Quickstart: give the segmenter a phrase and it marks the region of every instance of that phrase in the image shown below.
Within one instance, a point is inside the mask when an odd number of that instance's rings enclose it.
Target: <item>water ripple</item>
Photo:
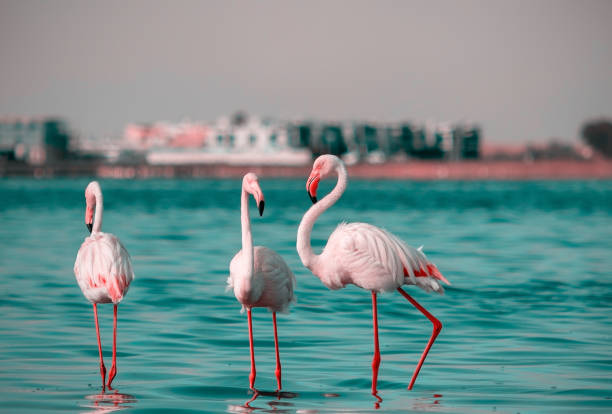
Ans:
[[[117,391],[102,393],[92,307],[84,300],[72,273],[76,252],[87,233],[83,221],[85,179],[29,180],[0,180],[0,363],[0,397],[7,412],[109,412],[128,408],[132,412],[295,412],[299,413],[397,411],[477,413],[484,412],[610,412],[612,408],[612,347],[612,282],[610,278],[612,234],[612,182],[444,182],[352,181],[344,197],[316,223],[312,240],[317,251],[341,220],[366,221],[387,228],[414,246],[425,245],[424,250],[452,282],[443,297],[408,288],[412,295],[442,321],[444,328],[426,360],[413,392],[405,389],[431,332],[431,323],[395,292],[379,296],[381,362],[377,396],[370,395],[372,340],[370,295],[354,287],[331,292],[305,269],[295,251],[297,225],[309,203],[300,180],[260,180],[267,199],[265,216],[252,218],[254,241],[279,251],[296,274],[298,300],[288,315],[278,315],[280,354],[283,365],[283,393],[275,393],[275,359],[271,315],[260,308],[253,313],[258,393],[248,391],[250,361],[246,318],[231,292],[225,292],[229,261],[240,248],[239,180],[102,180],[106,199],[104,227],[119,236],[130,252],[136,272],[135,282],[119,308]],[[105,362],[110,369],[112,336],[112,306],[98,307]],[[322,195],[332,184],[322,183]]]

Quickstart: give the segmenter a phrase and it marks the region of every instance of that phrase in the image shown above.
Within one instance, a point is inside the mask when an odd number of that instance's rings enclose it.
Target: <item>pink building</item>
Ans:
[[[193,123],[185,122],[174,124],[161,122],[157,122],[153,124],[128,124],[124,131],[124,138],[128,146],[135,149],[146,150],[153,148],[165,147],[186,148],[200,148],[205,146],[210,135],[210,128],[202,123]]]

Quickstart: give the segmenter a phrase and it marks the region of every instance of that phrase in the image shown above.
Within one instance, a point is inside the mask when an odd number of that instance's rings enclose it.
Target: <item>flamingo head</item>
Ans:
[[[85,222],[86,226],[91,234],[93,228],[94,212],[96,205],[96,200],[102,201],[102,196],[101,189],[97,181],[93,181],[86,187],[85,194],[86,203]]]
[[[307,192],[313,204],[317,202],[317,190],[320,180],[325,178],[335,173],[336,170],[341,163],[339,158],[330,154],[326,154],[318,157],[315,161],[311,172],[306,184]]]
[[[243,181],[243,189],[254,197],[257,204],[260,216],[264,215],[263,214],[265,202],[264,201],[264,196],[259,184],[257,175],[253,173],[249,172],[244,176]]]

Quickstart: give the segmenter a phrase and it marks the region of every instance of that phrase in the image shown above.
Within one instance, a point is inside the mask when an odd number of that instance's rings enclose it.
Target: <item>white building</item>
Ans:
[[[249,116],[242,116],[238,119],[231,120],[228,116],[220,118],[214,123],[196,123],[184,122],[176,124],[166,123],[157,123],[150,125],[129,124],[125,129],[124,138],[129,148],[147,151],[146,159],[149,164],[157,165],[205,164],[251,165],[305,165],[312,161],[309,149],[290,147],[286,127],[282,124],[269,121],[264,122],[259,117]]]

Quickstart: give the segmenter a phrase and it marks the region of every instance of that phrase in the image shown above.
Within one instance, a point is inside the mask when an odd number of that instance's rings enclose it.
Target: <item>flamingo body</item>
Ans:
[[[272,312],[287,313],[290,305],[295,299],[293,291],[296,283],[294,275],[286,263],[278,253],[264,246],[254,246],[254,253],[253,275],[251,283],[245,276],[246,258],[241,249],[230,262],[230,275],[227,280],[228,288],[232,289],[238,301],[242,304],[243,308],[262,307],[268,308]]]
[[[74,267],[74,271],[78,284],[86,298],[93,303],[111,303],[118,304],[126,294],[134,277],[129,254],[118,238],[112,234],[100,232],[95,232],[85,239],[78,252]]]
[[[387,231],[367,223],[341,223],[330,236],[324,249],[312,270],[329,289],[339,289],[349,284],[353,284],[364,289],[379,293],[393,291],[405,284],[418,286],[427,291],[445,292],[439,281],[448,283],[433,263],[429,262],[424,253],[419,249],[412,248]]]

